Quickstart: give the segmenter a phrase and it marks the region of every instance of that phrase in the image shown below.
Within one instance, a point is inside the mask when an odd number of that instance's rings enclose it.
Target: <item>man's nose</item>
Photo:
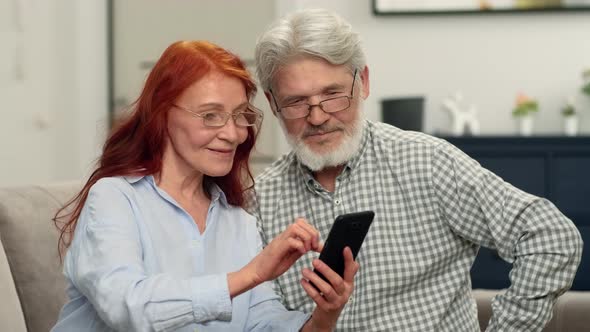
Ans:
[[[307,118],[307,121],[313,125],[316,126],[320,125],[328,121],[331,115],[327,113],[323,110],[319,104],[314,104],[316,105],[310,105],[310,112]]]

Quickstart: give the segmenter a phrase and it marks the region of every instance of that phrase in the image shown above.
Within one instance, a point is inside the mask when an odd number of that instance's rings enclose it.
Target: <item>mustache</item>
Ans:
[[[319,126],[311,126],[305,129],[301,136],[303,138],[314,135],[316,135],[321,133],[325,133],[344,129],[340,126],[336,125],[334,125],[323,124]]]

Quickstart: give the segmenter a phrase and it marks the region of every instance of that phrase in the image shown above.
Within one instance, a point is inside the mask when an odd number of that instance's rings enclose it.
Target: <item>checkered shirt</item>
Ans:
[[[293,153],[283,156],[257,178],[255,192],[250,194],[249,211],[258,218],[259,228],[265,243],[274,238],[298,217],[304,217],[317,228],[325,240],[334,218],[340,214],[373,209],[376,217],[357,258],[361,268],[355,278],[354,292],[339,318],[336,331],[479,331],[476,305],[471,293],[470,269],[480,246],[497,249],[500,256],[514,265],[510,275],[511,286],[503,295],[495,297],[492,303],[493,315],[487,331],[540,331],[550,318],[556,298],[570,287],[581,257],[582,240],[575,226],[549,201],[526,193],[507,183],[443,140],[420,133],[406,131],[381,123],[366,121],[360,150],[347,164],[337,179],[334,192],[328,192],[314,179],[309,169],[299,164]],[[301,272],[317,254],[308,253],[276,281],[276,289],[289,309],[311,312],[315,305],[300,286]]]

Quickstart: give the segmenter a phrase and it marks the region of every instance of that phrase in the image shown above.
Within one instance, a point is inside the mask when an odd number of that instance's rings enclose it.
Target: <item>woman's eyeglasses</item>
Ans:
[[[236,126],[245,127],[256,126],[262,121],[263,115],[261,111],[251,105],[244,111],[231,113],[223,111],[214,111],[196,112],[178,105],[174,104],[171,106],[173,106],[203,120],[203,124],[208,127],[222,127],[226,124],[230,117],[232,117]]]

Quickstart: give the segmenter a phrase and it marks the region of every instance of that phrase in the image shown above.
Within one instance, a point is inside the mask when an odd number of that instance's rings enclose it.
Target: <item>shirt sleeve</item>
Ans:
[[[496,296],[492,302],[493,313],[486,331],[541,331],[552,315],[552,309],[557,297],[570,288],[581,258],[582,248],[582,239],[575,225],[566,217],[549,201],[523,192],[482,167],[475,161],[456,148],[446,144],[435,150],[432,169],[435,189],[438,195],[439,208],[446,221],[458,235],[477,244],[496,249],[501,257],[514,265],[509,275],[511,285],[504,294]]]
[[[270,241],[266,236],[260,213],[260,206],[258,200],[257,194],[254,188],[251,188],[245,192],[245,208],[246,212],[253,216],[256,221],[256,226],[261,240],[263,245],[258,249],[262,250],[262,247],[267,245]]]
[[[211,320],[231,320],[232,307],[225,273],[194,278],[185,278],[169,274],[147,275],[143,267],[142,257],[143,253],[136,213],[130,201],[129,193],[125,193],[112,182],[100,181],[91,188],[76,230],[73,243],[65,260],[65,272],[76,288],[86,296],[105,323],[116,330],[155,331],[176,329],[187,324],[205,322]]]
[[[300,331],[303,326],[312,315],[297,311],[288,311],[280,301],[280,298],[275,291],[271,282],[266,282],[252,289],[250,301],[250,308],[246,326],[248,331]],[[262,250],[262,241],[260,235],[256,234],[256,254]]]
[[[249,189],[251,190],[246,191],[246,205],[245,209],[249,214],[255,218],[257,231],[258,232],[257,239],[257,253],[273,239],[268,239],[267,233],[264,227],[260,212],[260,207],[256,191],[253,189]],[[281,303],[285,303],[285,297],[283,292],[281,288],[276,280],[269,282],[272,286],[273,291],[279,296]]]
[[[288,311],[281,303],[278,295],[274,292],[270,283],[265,283],[258,286],[252,290],[249,314],[246,327],[248,331],[300,331],[304,324],[310,319],[311,315],[297,311]]]

